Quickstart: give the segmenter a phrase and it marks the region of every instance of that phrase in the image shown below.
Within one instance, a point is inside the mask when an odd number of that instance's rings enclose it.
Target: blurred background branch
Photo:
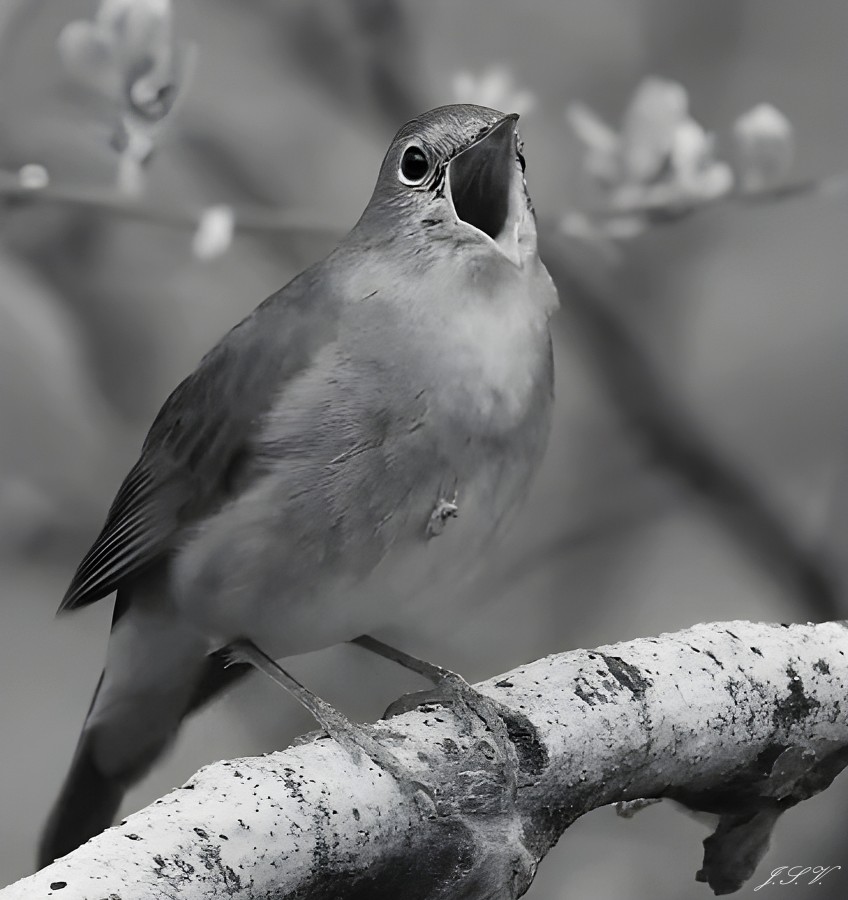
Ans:
[[[48,181],[42,186],[23,185],[20,173],[0,172],[0,197],[12,208],[32,203],[64,206],[184,230],[195,231],[198,227],[205,210],[173,207],[146,202],[113,189],[77,188],[50,185]],[[264,232],[305,233],[315,232],[332,237],[339,236],[339,226],[327,217],[323,220],[312,211],[286,210],[243,206],[232,210],[236,229],[247,234]]]
[[[848,173],[779,185],[754,192],[733,192],[714,198],[683,211],[669,211],[666,203],[632,204],[624,208],[569,213],[559,226],[565,235],[585,240],[604,235],[604,229],[610,229],[612,235],[632,227],[633,217],[638,217],[651,227],[670,225],[681,217],[711,210],[718,204],[748,204],[759,207],[778,202],[807,198],[844,199],[848,194]],[[0,197],[12,208],[32,203],[66,205],[179,229],[196,229],[205,211],[153,205],[111,189],[79,188],[51,185],[48,173],[41,166],[29,164],[17,172],[0,171]],[[315,232],[333,237],[341,235],[339,225],[327,216],[323,217],[311,210],[292,210],[243,206],[232,209],[236,231],[247,233],[276,232]],[[542,223],[549,232],[556,233],[557,223]]]

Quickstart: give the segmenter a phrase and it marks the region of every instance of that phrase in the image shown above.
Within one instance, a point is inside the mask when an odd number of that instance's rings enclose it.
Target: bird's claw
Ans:
[[[455,502],[440,498],[429,518],[427,528],[427,533],[428,537],[438,536],[444,530],[445,524],[449,518],[456,518],[458,515],[458,507]]]
[[[229,668],[234,665],[251,664],[252,660],[248,652],[248,643],[240,641],[234,641],[217,651],[222,656],[224,663],[224,668]]]
[[[507,723],[513,714],[510,709],[476,690],[460,676],[447,670],[441,670],[445,673],[439,680],[439,685],[433,689],[406,694],[393,702],[385,711],[382,718],[387,719],[430,705],[441,705],[450,704],[460,717],[479,719],[486,726],[490,740],[481,742],[480,750],[490,759],[501,759],[506,783],[506,796],[514,797],[519,781],[519,764],[515,745],[509,735]],[[486,753],[485,745],[490,749]]]

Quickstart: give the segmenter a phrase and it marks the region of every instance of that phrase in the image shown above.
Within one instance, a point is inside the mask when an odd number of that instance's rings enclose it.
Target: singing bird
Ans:
[[[548,441],[553,379],[549,316],[558,304],[555,288],[537,253],[535,216],[526,185],[516,116],[473,105],[451,105],[429,111],[403,126],[387,150],[372,197],[359,221],[333,252],[271,296],[220,341],[165,401],[108,513],[100,535],[79,566],[60,608],[75,609],[117,592],[107,658],[66,780],[47,824],[40,848],[40,864],[47,864],[110,825],[126,789],[140,779],[172,741],[183,718],[225,688],[242,669],[227,669],[222,651],[239,641],[278,659],[348,641],[405,616],[428,615],[429,605],[474,566],[523,500]]]

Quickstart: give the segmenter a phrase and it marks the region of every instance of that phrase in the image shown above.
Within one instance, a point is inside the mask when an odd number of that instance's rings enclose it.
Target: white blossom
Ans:
[[[512,71],[507,66],[493,66],[478,74],[463,70],[456,73],[453,78],[453,92],[455,101],[459,103],[472,103],[508,112],[527,113],[535,107],[538,98],[532,92],[517,85]]]
[[[43,165],[30,163],[21,167],[18,172],[18,179],[21,187],[30,190],[36,190],[45,188],[49,183],[49,175],[47,170]]]
[[[602,190],[609,210],[621,216],[609,218],[604,230],[607,234],[618,239],[630,238],[644,231],[644,218],[677,215],[721,197],[733,188],[733,174],[730,166],[716,158],[714,138],[690,115],[688,95],[682,85],[654,77],[643,80],[637,89],[623,116],[620,133],[615,131],[586,106],[574,103],[567,111],[567,118],[584,149],[584,167],[593,182]]]
[[[584,166],[591,177],[602,184],[611,184],[620,178],[621,170],[621,141],[618,134],[591,109],[582,103],[577,102],[570,105],[566,111],[566,119],[582,144],[584,151]]]
[[[233,208],[227,205],[215,205],[205,209],[201,215],[192,241],[192,252],[198,259],[209,260],[224,254],[231,244],[234,232],[235,218]]]
[[[171,0],[102,0],[92,20],[74,20],[65,26],[58,39],[58,49],[66,69],[74,79],[117,104],[124,115],[128,114],[150,123],[158,122],[170,113],[193,68],[195,58],[193,45],[174,42]]]
[[[708,201],[726,194],[733,187],[733,174],[729,165],[715,159],[714,150],[715,141],[713,136],[706,133],[702,127],[691,118],[679,124],[674,133],[670,155],[670,161],[677,182],[686,195]]]
[[[645,182],[655,179],[660,173],[672,149],[675,133],[682,124],[689,120],[688,96],[684,88],[679,84],[650,76],[639,85],[624,115],[621,132],[623,164],[628,179]]]
[[[738,118],[734,126],[734,136],[737,154],[739,177],[743,190],[750,192],[762,191],[784,184],[793,161],[794,153],[794,134],[792,126],[787,117],[773,106],[768,104],[760,104]]]

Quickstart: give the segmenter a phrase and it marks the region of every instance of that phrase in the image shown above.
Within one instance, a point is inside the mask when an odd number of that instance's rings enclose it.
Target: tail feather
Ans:
[[[126,791],[142,778],[173,742],[182,720],[246,674],[250,667],[244,665],[225,667],[225,659],[218,654],[197,657],[197,646],[190,641],[186,647],[173,640],[174,629],[162,640],[169,655],[163,656],[157,644],[149,644],[164,624],[127,613],[114,627],[107,664],[99,682],[68,774],[46,824],[38,850],[39,868],[66,854],[111,825]],[[148,652],[138,652],[139,642]],[[184,651],[182,660],[176,650]]]
[[[44,829],[39,846],[37,860],[38,869],[48,865],[56,859],[69,853],[85,842],[111,825],[126,791],[134,779],[126,779],[104,774],[97,764],[90,736],[83,730],[71,767]]]

